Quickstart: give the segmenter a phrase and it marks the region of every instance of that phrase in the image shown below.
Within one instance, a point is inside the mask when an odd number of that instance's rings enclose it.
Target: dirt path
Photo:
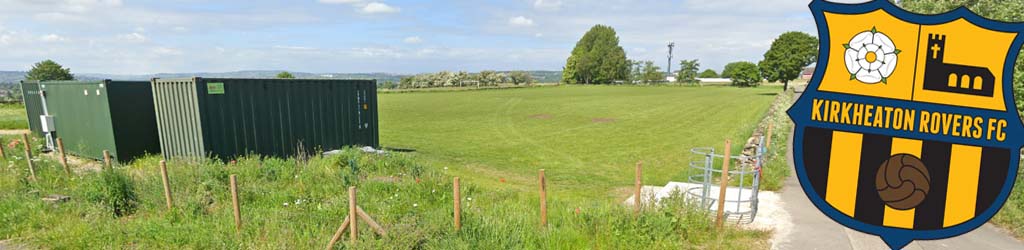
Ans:
[[[879,237],[846,228],[826,216],[815,207],[804,193],[796,176],[792,151],[787,154],[792,173],[785,183],[781,196],[782,205],[789,214],[793,227],[789,230],[777,231],[772,240],[772,249],[813,249],[836,250],[886,249],[888,248]],[[1016,239],[1004,230],[990,224],[986,224],[978,229],[963,235],[948,239],[924,241],[915,241],[903,249],[1024,249],[1024,243]],[[789,139],[789,146],[793,143],[792,132]]]
[[[0,130],[0,135],[19,135],[27,133],[30,133],[30,131],[26,129],[27,130]]]

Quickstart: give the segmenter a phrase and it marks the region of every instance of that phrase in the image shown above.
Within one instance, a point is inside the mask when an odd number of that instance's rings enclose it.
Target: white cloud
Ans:
[[[407,37],[404,39],[403,40],[404,43],[411,44],[417,44],[422,43],[423,39],[418,36],[410,36],[412,37]]]
[[[536,0],[533,5],[535,9],[549,11],[555,11],[560,9],[563,3],[559,0]]]
[[[375,14],[382,13],[380,14],[389,13],[395,13],[400,11],[400,9],[388,5],[383,3],[377,2],[372,2],[367,4],[361,8],[361,12],[369,14]]]
[[[49,22],[80,22],[87,21],[87,19],[81,16],[77,15],[69,14],[61,12],[44,12],[38,13],[33,15],[33,19],[40,21]]]
[[[509,19],[509,24],[515,26],[532,26],[534,23],[534,21],[524,16],[518,16]]]
[[[363,1],[361,0],[318,0],[318,2],[326,4],[353,4],[360,3]]]
[[[534,36],[538,38],[542,37],[545,35],[542,33],[535,33]]]
[[[157,54],[164,55],[182,55],[183,53],[181,50],[173,48],[165,47],[157,47],[152,49],[152,52]]]
[[[317,50],[316,48],[300,46],[291,46],[275,45],[277,46],[273,46],[273,48],[278,49],[290,50],[307,51]]]
[[[46,35],[43,35],[38,39],[44,42],[59,42],[64,41],[67,39],[57,34],[50,34]]]
[[[184,32],[188,31],[188,28],[181,26],[177,26],[172,28],[172,30],[176,32]]]
[[[148,38],[144,35],[138,32],[132,32],[134,33],[127,34],[123,34],[117,35],[117,39],[130,42],[143,42],[148,41]]]
[[[8,45],[12,43],[14,39],[13,35],[8,33],[0,33],[0,45]]]

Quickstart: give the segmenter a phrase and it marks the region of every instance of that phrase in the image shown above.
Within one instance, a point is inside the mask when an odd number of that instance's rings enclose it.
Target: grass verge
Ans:
[[[451,175],[441,168],[421,165],[413,156],[403,154],[373,155],[350,149],[339,155],[313,158],[305,165],[290,159],[246,157],[231,165],[213,161],[197,162],[173,161],[168,164],[175,208],[166,210],[157,157],[148,157],[103,173],[87,172],[81,175],[66,176],[56,162],[45,157],[35,159],[38,180],[31,181],[23,158],[9,157],[8,165],[0,171],[0,223],[0,239],[14,239],[19,244],[43,248],[66,249],[100,248],[269,249],[322,249],[347,212],[346,186],[353,185],[359,188],[359,205],[388,230],[387,237],[374,236],[365,225],[361,225],[360,240],[356,245],[341,244],[339,248],[366,249],[765,249],[768,233],[728,227],[718,232],[706,213],[677,199],[669,199],[662,208],[648,210],[636,218],[628,207],[599,201],[575,202],[555,198],[549,201],[549,227],[543,228],[538,223],[537,195],[500,187],[485,187],[463,183],[463,231],[452,230]],[[233,221],[228,176],[238,175],[244,229],[236,234]],[[70,195],[70,201],[56,204],[44,202],[39,198],[52,194]],[[549,186],[565,185],[553,179]]]

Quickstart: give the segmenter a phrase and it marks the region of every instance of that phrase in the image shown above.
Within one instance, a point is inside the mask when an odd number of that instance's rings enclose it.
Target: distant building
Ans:
[[[696,78],[702,83],[731,83],[731,79],[729,78]]]
[[[810,80],[813,75],[815,70],[816,70],[816,66],[808,66],[801,72],[800,79],[806,80]]]

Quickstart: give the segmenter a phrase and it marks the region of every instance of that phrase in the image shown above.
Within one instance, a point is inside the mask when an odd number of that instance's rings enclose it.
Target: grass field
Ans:
[[[159,157],[151,157],[101,172],[87,172],[67,177],[55,160],[45,157],[35,158],[37,181],[30,180],[24,158],[8,156],[9,165],[0,170],[0,248],[19,246],[25,249],[49,248],[56,249],[323,249],[345,216],[347,205],[346,186],[359,186],[359,206],[389,231],[386,237],[375,236],[364,223],[360,227],[360,241],[351,246],[344,237],[338,248],[348,249],[766,249],[767,232],[742,230],[731,226],[717,231],[706,212],[689,206],[677,199],[666,201],[665,206],[648,210],[636,217],[630,208],[618,204],[598,201],[577,203],[549,201],[549,226],[540,227],[537,195],[462,183],[463,227],[461,231],[452,230],[452,181],[439,166],[421,165],[414,157],[398,153],[385,156],[364,154],[353,149],[339,155],[312,158],[306,165],[293,160],[244,158],[233,164],[171,161],[168,165],[174,200],[174,210],[166,210],[157,163]],[[238,175],[243,228],[236,234],[232,214],[229,175]],[[70,201],[55,204],[41,201],[42,197],[52,194],[70,195]],[[18,152],[16,146],[7,152]]]
[[[20,104],[0,104],[0,129],[6,129],[4,130],[15,129],[28,129],[28,125],[27,118],[25,111],[24,105]]]
[[[363,224],[359,245],[344,248],[366,249],[764,249],[769,233],[728,227],[723,231],[716,230],[707,212],[672,199],[638,217],[619,203],[626,193],[617,190],[631,185],[633,162],[644,159],[647,183],[660,185],[684,177],[689,147],[720,146],[723,139],[743,141],[762,117],[777,91],[770,89],[659,87],[592,87],[566,86],[503,90],[386,94],[380,95],[382,139],[385,146],[416,148],[417,152],[376,156],[351,151],[331,157],[315,157],[307,164],[299,164],[294,160],[243,158],[235,166],[216,162],[170,162],[175,204],[174,210],[165,211],[156,157],[150,157],[101,173],[87,172],[68,177],[53,158],[36,158],[38,181],[30,181],[25,159],[11,154],[0,173],[0,221],[0,237],[29,247],[79,248],[292,249],[321,249],[342,219],[346,208],[345,187],[353,185],[360,188],[360,205],[390,231],[388,237],[373,237]],[[236,234],[233,227],[227,178],[231,173],[239,176],[245,228]],[[536,172],[540,168],[549,169],[549,227],[539,227]],[[463,231],[451,231],[451,176],[463,177]],[[67,204],[49,204],[39,199],[54,193],[73,197]]]
[[[554,196],[560,199],[597,199],[619,201],[629,195],[626,189],[632,185],[634,164],[640,160],[644,161],[645,182],[651,185],[664,185],[668,180],[681,181],[686,179],[688,161],[694,159],[690,148],[713,146],[721,150],[725,138],[736,142],[734,153],[751,133],[779,92],[778,88],[593,86],[559,86],[495,91],[470,91],[443,93],[400,93],[380,95],[381,143],[385,146],[416,149],[419,157],[435,165],[446,167],[451,174],[463,176],[465,180],[484,185],[509,189],[535,190],[537,169],[546,169]]]

